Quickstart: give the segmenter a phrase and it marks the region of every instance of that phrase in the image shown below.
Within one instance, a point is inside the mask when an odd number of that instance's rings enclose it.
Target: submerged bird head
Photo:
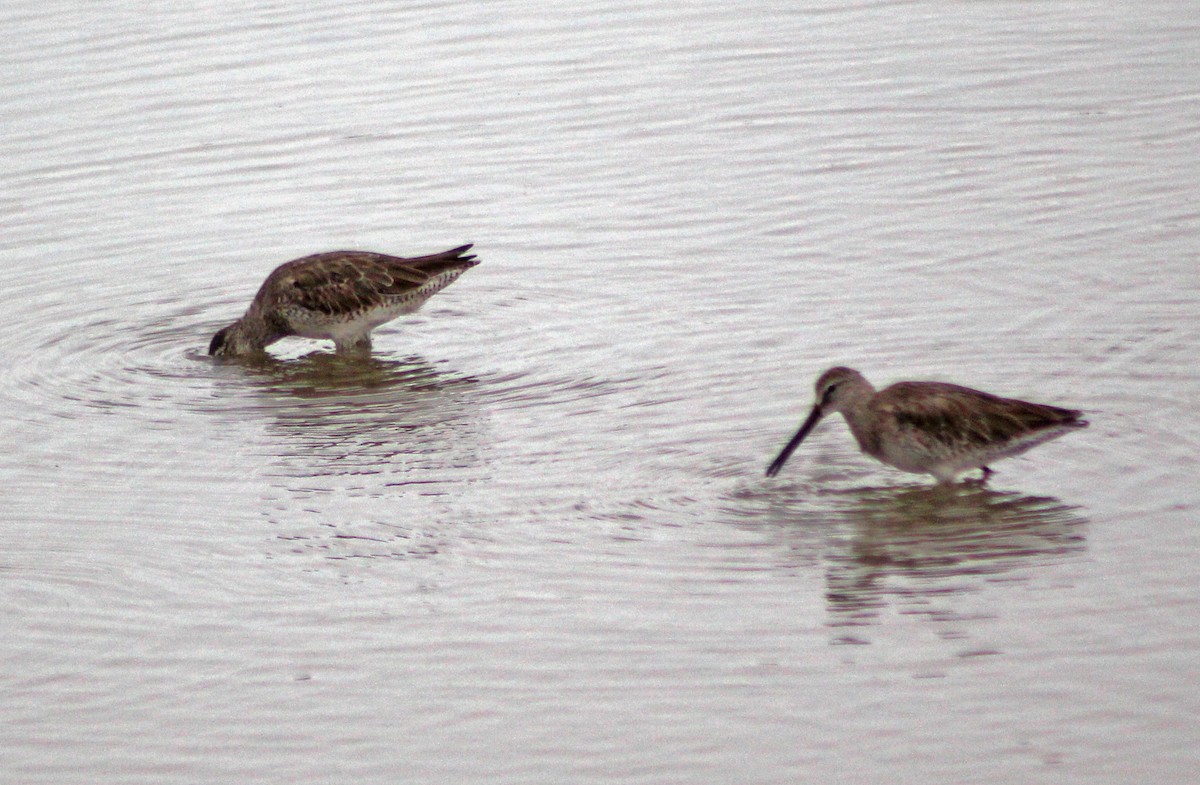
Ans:
[[[246,354],[262,349],[261,345],[257,345],[246,332],[242,320],[238,320],[218,331],[211,340],[208,351],[209,356],[232,356]]]
[[[837,411],[844,412],[862,398],[871,396],[875,391],[872,385],[857,371],[848,367],[838,366],[825,371],[818,379],[815,385],[816,401],[808,416],[792,438],[767,469],[767,477],[775,476],[780,470],[794,451],[824,416]]]

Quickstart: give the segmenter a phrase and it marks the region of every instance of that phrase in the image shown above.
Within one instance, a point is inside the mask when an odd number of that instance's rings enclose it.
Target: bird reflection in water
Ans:
[[[834,489],[815,487],[804,497],[754,487],[734,495],[725,510],[736,527],[769,534],[774,547],[784,549],[783,569],[799,573],[824,572],[827,625],[835,630],[834,644],[867,643],[867,628],[885,623],[885,615],[919,616],[941,622],[968,618],[972,598],[989,582],[1024,579],[1031,569],[1077,558],[1085,549],[1086,519],[1080,510],[1055,498],[994,490],[976,483],[949,485]],[[939,633],[949,638],[954,632],[944,627]]]
[[[834,517],[845,523],[826,543],[827,600],[832,626],[851,627],[872,624],[889,601],[896,604],[903,613],[926,613],[931,619],[945,621],[958,618],[951,603],[933,601],[974,590],[987,578],[1022,568],[1069,558],[1085,549],[1083,530],[1086,520],[1077,509],[1051,497],[1039,497],[972,486],[953,488],[862,489],[851,494],[835,508]],[[837,642],[863,642],[849,635]]]
[[[390,359],[362,354],[338,354],[319,351],[299,357],[281,359],[264,354],[223,366],[218,398],[229,427],[244,429],[258,421],[264,425],[247,433],[245,451],[261,455],[265,518],[277,528],[277,538],[290,558],[316,557],[321,560],[425,558],[445,550],[463,516],[448,513],[445,500],[454,498],[468,479],[485,470],[481,452],[489,441],[481,435],[478,380],[417,357]]]
[[[296,359],[278,360],[268,356],[260,361],[241,363],[253,387],[256,412],[270,414],[269,432],[278,436],[276,456],[299,476],[387,471],[388,464],[400,458],[409,469],[418,463],[453,461],[465,444],[474,442],[461,432],[473,430],[471,397],[477,382],[471,377],[444,370],[419,357],[396,359],[315,352]]]
[[[267,354],[238,359],[248,378],[258,382],[258,391],[280,400],[289,397],[301,399],[341,398],[366,395],[387,389],[409,390],[436,387],[444,383],[462,383],[466,379],[441,372],[425,359],[415,356],[399,359],[373,356],[314,351],[294,358],[280,358]]]

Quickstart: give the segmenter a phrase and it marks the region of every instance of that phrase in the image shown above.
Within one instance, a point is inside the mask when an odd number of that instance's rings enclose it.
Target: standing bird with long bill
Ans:
[[[845,367],[830,368],[816,382],[816,402],[803,424],[767,469],[767,476],[776,476],[790,456],[823,417],[837,411],[843,415],[862,452],[905,472],[931,474],[941,483],[953,482],[961,473],[977,468],[982,470],[984,480],[993,473],[988,464],[1000,459],[1018,455],[1040,444],[1087,425],[1081,411],[1005,398],[965,387],[939,382],[900,382],[878,391],[858,371]]]

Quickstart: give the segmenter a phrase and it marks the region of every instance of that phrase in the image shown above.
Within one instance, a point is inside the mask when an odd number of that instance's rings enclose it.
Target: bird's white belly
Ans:
[[[338,343],[351,342],[368,334],[375,328],[413,310],[407,303],[398,303],[394,305],[364,311],[351,315],[336,317],[324,315],[307,315],[303,317],[294,317],[291,321],[293,328],[299,336],[316,339],[331,339]]]
[[[457,278],[462,270],[451,270],[434,277],[421,287],[394,298],[390,298],[374,307],[353,312],[333,315],[305,310],[288,314],[290,326],[297,335],[308,338],[331,339],[340,345],[356,343],[375,328],[400,316],[417,311],[434,294]]]
[[[988,454],[984,451],[964,449],[955,450],[944,448],[939,449],[912,439],[901,439],[887,442],[878,456],[882,461],[902,471],[917,474],[932,474],[936,476],[949,476],[983,466],[987,462]]]

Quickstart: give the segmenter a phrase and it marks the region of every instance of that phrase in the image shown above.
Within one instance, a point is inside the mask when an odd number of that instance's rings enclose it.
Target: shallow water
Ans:
[[[234,16],[214,7],[49,5],[0,12],[9,34],[2,107],[7,142],[0,285],[8,323],[0,337],[4,546],[0,546],[0,779],[6,783],[383,782],[1190,782],[1196,767],[1200,609],[1195,570],[1200,381],[1196,238],[1200,223],[1200,32],[1191,3],[1161,4],[1152,14],[1096,3],[860,4],[427,4],[386,12],[360,4],[250,5]],[[852,364],[877,383],[928,377],[1087,410],[1091,427],[999,465],[989,487],[938,488],[862,457],[839,418],[823,424],[773,481],[762,472],[811,404],[812,381],[831,364]],[[238,315],[268,271],[286,259],[336,247],[423,254],[471,241],[483,261],[414,316],[379,329],[371,360],[343,360],[319,342],[282,341],[265,362],[213,362],[203,353],[212,332]]]

